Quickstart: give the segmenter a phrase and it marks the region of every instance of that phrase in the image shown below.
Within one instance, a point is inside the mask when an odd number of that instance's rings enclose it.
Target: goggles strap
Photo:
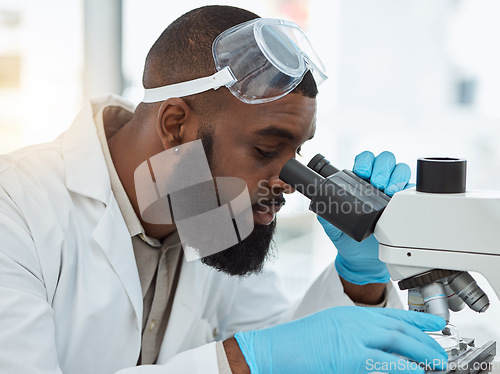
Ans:
[[[229,86],[237,81],[227,66],[213,75],[171,85],[148,89],[145,89],[143,103],[150,103],[162,101],[175,97],[183,97],[203,92],[212,89],[216,90],[222,86]]]

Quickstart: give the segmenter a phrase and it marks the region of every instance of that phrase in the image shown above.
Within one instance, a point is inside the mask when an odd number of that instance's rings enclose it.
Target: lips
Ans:
[[[284,204],[284,199],[279,201],[275,200],[262,201],[257,204],[253,205],[253,213],[255,224],[268,225],[275,219],[275,214],[279,211]]]

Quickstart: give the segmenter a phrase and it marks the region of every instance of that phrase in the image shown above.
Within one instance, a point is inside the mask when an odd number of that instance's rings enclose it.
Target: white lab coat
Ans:
[[[135,367],[140,352],[142,311],[141,287],[129,233],[111,189],[109,178],[93,118],[103,105],[120,105],[133,111],[132,106],[116,96],[107,96],[87,104],[68,130],[51,143],[33,146],[0,157],[0,369],[1,373],[30,374],[34,373],[109,374],[125,368],[121,373],[218,373],[214,340],[225,339],[238,331],[268,326],[287,319],[299,317],[330,306],[353,304],[345,294],[334,267],[330,266],[311,288],[300,304],[291,309],[279,289],[272,273],[238,279],[216,272],[197,261],[183,264],[171,314],[158,360],[160,366]],[[398,307],[399,301],[395,293],[390,295],[390,302]]]

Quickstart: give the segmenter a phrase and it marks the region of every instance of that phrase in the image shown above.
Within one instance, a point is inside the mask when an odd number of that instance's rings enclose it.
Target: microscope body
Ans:
[[[335,168],[319,153],[309,163],[306,167],[294,159],[287,161],[280,174],[280,178],[306,196],[311,200],[310,209],[357,241],[361,241],[373,233],[380,243],[379,257],[387,266],[392,279],[399,282],[401,290],[408,289],[413,294],[421,292],[428,312],[438,314],[449,320],[448,305],[455,312],[463,307],[461,299],[475,311],[485,312],[490,301],[467,272],[474,271],[482,273],[500,296],[500,191],[466,191],[466,160],[453,158],[422,158],[417,160],[417,187],[401,191],[391,198],[351,172]],[[334,209],[345,205],[355,208],[347,211]],[[436,310],[430,306],[441,304]]]
[[[475,282],[467,271],[475,271],[481,273],[488,281],[499,299],[500,296],[500,191],[471,191],[448,194],[419,192],[414,188],[398,192],[394,195],[378,221],[374,231],[375,236],[379,242],[379,258],[386,264],[392,279],[399,282],[400,289],[408,289],[409,309],[431,313],[442,316],[449,322],[450,316],[449,310],[458,311],[464,308],[466,304],[477,312],[485,312],[489,305],[488,297]],[[449,355],[449,367],[443,372],[428,371],[425,373],[483,373],[473,368],[493,368],[492,363],[496,355],[496,342],[491,340],[478,347],[471,338],[460,338],[457,348],[447,351]],[[450,330],[446,327],[442,335],[448,334]],[[416,288],[412,282],[420,282]],[[485,372],[498,372],[494,369]]]
[[[386,264],[392,279],[398,283],[400,289],[408,290],[409,309],[438,315],[450,322],[450,311],[461,311],[466,304],[473,310],[480,313],[485,312],[490,305],[488,297],[477,284],[468,271],[475,271],[484,275],[500,299],[500,191],[466,191],[466,161],[462,159],[446,158],[423,158],[417,160],[417,188],[406,189],[389,198],[365,181],[345,170],[341,172],[330,164],[322,155],[318,154],[305,166],[294,159],[287,161],[280,174],[280,179],[292,186],[311,200],[310,209],[357,241],[362,241],[373,232],[379,243],[379,258]],[[443,371],[426,371],[435,374],[478,374],[483,366],[491,364],[496,354],[496,341],[489,341],[480,347],[475,347],[474,339],[459,337],[456,328],[449,324],[442,332],[434,337],[447,350],[449,366]],[[340,214],[333,208],[347,204],[363,208]],[[327,210],[319,208],[326,205]]]
[[[434,269],[443,269],[459,271],[475,271],[484,275],[500,299],[500,191],[468,191],[464,193],[442,194],[419,192],[413,188],[395,194],[377,223],[374,233],[380,244],[379,257],[387,266],[392,279],[396,281],[407,279]]]

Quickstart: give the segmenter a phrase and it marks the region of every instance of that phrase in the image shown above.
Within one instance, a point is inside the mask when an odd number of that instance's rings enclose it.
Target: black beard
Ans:
[[[201,258],[202,263],[232,276],[244,276],[261,272],[266,261],[271,255],[272,241],[276,225],[276,219],[268,225],[255,225],[251,234],[239,243],[223,251]]]
[[[271,256],[272,240],[275,232],[276,224],[276,219],[268,225],[255,225],[251,234],[243,240],[237,244],[220,252],[201,258],[202,263],[229,275],[240,277],[261,272],[266,261]],[[202,142],[207,159],[211,170],[213,171],[213,146],[214,136],[212,127],[205,125],[198,130],[198,137]]]

